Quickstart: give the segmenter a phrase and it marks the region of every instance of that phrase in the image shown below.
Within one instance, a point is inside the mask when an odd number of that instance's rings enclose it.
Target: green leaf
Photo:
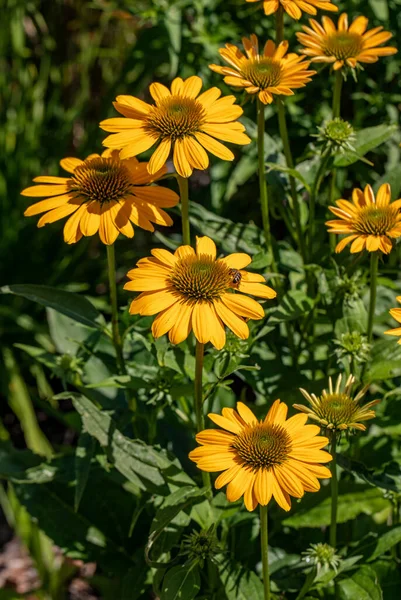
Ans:
[[[382,600],[383,596],[380,586],[377,580],[377,576],[374,570],[366,566],[362,566],[352,577],[341,580],[338,585],[339,587],[339,596],[341,600]]]
[[[4,348],[3,353],[4,363],[8,377],[8,385],[9,395],[8,400],[10,407],[20,421],[27,447],[31,449],[38,454],[49,457],[53,455],[53,450],[48,440],[40,428],[29,392],[28,388],[22,376],[17,362],[11,349]]]
[[[373,469],[369,469],[362,463],[341,454],[337,453],[337,459],[339,466],[345,470],[352,473],[372,485],[386,490],[397,491],[396,481],[391,476],[391,475],[382,470],[376,473]]]
[[[103,329],[102,317],[98,310],[83,296],[53,287],[43,285],[31,284],[16,284],[0,288],[0,293],[6,294],[10,293],[16,295],[26,298],[46,307],[52,308],[61,313],[89,327],[99,328]]]
[[[364,382],[377,381],[389,379],[401,375],[401,348],[399,345],[395,344],[393,339],[385,339],[375,342],[371,351],[371,359],[367,367],[364,377]]]
[[[193,600],[196,596],[200,589],[200,580],[199,573],[197,568],[190,568],[183,566],[176,566],[167,571],[163,581],[160,600]]]
[[[86,432],[81,432],[79,437],[75,455],[75,468],[76,482],[74,504],[75,511],[77,512],[87,483],[91,464],[95,448],[95,439]]]
[[[157,512],[152,523],[150,531],[152,533],[163,530],[168,523],[181,511],[193,505],[197,501],[201,501],[206,492],[196,487],[185,486],[181,488],[170,495],[165,499],[162,505]]]
[[[107,449],[109,459],[114,465],[116,469],[130,481],[143,490],[147,490],[153,493],[165,494],[167,492],[165,481],[160,472],[160,465],[166,466],[165,459],[152,448],[139,441],[129,439],[118,430],[115,423],[109,415],[99,409],[87,398],[78,394],[71,395],[75,407],[81,417],[85,431],[98,440],[101,445]]]
[[[265,164],[268,166],[270,170],[282,172],[300,181],[300,182],[309,193],[311,190],[310,186],[302,174],[296,169],[289,168],[285,166],[275,163],[269,162]]]
[[[389,500],[385,499],[381,490],[374,488],[367,488],[359,485],[361,491],[357,491],[357,485],[354,490],[347,493],[340,494],[338,500],[338,508],[337,523],[343,523],[356,518],[360,514],[372,515],[389,508],[390,504]],[[331,504],[331,500],[329,496],[312,507],[305,506],[303,509],[302,502],[298,508],[296,513],[283,520],[284,525],[290,526],[295,528],[312,527],[323,527],[329,525],[331,518],[330,514]]]
[[[156,563],[151,560],[150,556],[152,548],[158,538],[167,526],[181,513],[196,503],[202,501],[207,490],[187,486],[175,491],[165,499],[162,505],[158,510],[152,523],[149,538],[145,550],[145,554],[148,564],[157,567],[163,566],[163,563]]]
[[[256,254],[262,250],[262,242],[263,236],[262,232],[257,226],[252,223],[235,223],[225,218],[219,216],[207,210],[199,204],[192,202],[190,204],[190,220],[192,225],[203,235],[206,230],[209,236],[221,247],[218,249],[228,253],[239,252],[244,252],[252,255]]]
[[[369,152],[390,139],[398,129],[397,125],[381,125],[364,129],[357,132],[354,146],[357,153],[348,152],[338,155],[334,160],[334,167],[345,167],[355,163]]]
[[[128,543],[127,535],[132,503],[132,496],[122,488],[120,483],[116,484],[103,470],[100,474],[90,478],[88,485],[91,493],[85,494],[81,502],[79,514],[75,512],[73,506],[74,494],[71,486],[56,482],[41,485],[23,484],[14,484],[14,488],[19,501],[27,510],[33,519],[37,521],[40,528],[68,557],[81,559],[85,561],[93,560],[99,563],[106,572],[123,575],[134,563],[121,542]]]
[[[381,557],[393,547],[401,541],[401,526],[397,525],[388,528],[384,533],[378,534],[373,532],[353,549],[353,554],[358,555],[362,555],[366,562],[371,562]]]
[[[392,196],[392,200],[399,198],[401,190],[401,164],[398,164],[385,173],[374,185],[373,188],[376,194],[381,185],[387,183],[391,186]]]
[[[384,21],[388,21],[389,15],[388,0],[368,0],[369,4],[377,19]]]
[[[267,314],[271,316],[268,321],[269,325],[298,319],[302,316],[310,313],[314,305],[314,300],[306,295],[302,290],[294,290],[288,292],[281,300],[280,306],[270,309]]]
[[[254,572],[246,569],[241,565],[230,561],[227,561],[219,565],[220,578],[228,600],[264,600],[264,591],[262,582]]]

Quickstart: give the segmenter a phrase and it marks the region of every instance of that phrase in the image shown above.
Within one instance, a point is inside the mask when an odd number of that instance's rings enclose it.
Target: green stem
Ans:
[[[282,100],[278,97],[277,102],[278,118],[280,134],[283,145],[283,148],[286,160],[287,166],[290,170],[294,168],[294,164],[290,147],[284,104]],[[300,216],[300,211],[299,207],[295,181],[294,177],[289,176],[292,204],[294,214],[294,218],[299,246],[303,260],[306,262],[305,243],[302,230]]]
[[[316,567],[313,567],[309,572],[306,577],[305,581],[296,599],[297,600],[302,600],[306,594],[308,592],[314,581],[317,573]]]
[[[112,314],[112,337],[115,350],[118,370],[120,374],[125,373],[125,366],[122,351],[122,346],[119,328],[116,280],[115,255],[114,245],[107,245],[107,255],[108,267],[109,287],[111,304]]]
[[[368,319],[367,335],[369,344],[372,340],[373,328],[373,324],[375,311],[376,301],[377,283],[378,267],[379,253],[380,252],[376,251],[371,253],[370,276],[370,297]]]
[[[331,447],[330,452],[332,456],[331,470],[332,474],[331,483],[331,516],[330,535],[329,537],[330,541],[330,545],[334,548],[336,548],[337,536],[337,515],[338,493],[337,465],[336,452],[336,448],[337,442],[336,433],[335,430],[332,434]]]
[[[263,572],[264,596],[264,600],[270,600],[270,582],[269,573],[268,550],[268,507],[260,505],[260,518],[261,540],[261,549]]]
[[[276,45],[278,45],[284,38],[284,11],[283,6],[279,3],[279,7],[276,13]]]
[[[203,407],[203,392],[202,377],[204,357],[204,345],[196,340],[196,355],[195,378],[195,410],[197,427],[197,431],[200,432],[205,429],[205,425]],[[211,480],[209,472],[202,471],[202,478],[204,487],[208,490],[207,494],[210,500],[212,496]]]
[[[340,117],[341,107],[341,95],[343,82],[343,78],[342,74],[341,69],[336,71],[335,76],[335,82],[333,96],[333,104],[332,106],[333,118],[337,118]]]
[[[330,152],[325,153],[327,154],[323,154],[321,162],[314,181],[310,196],[309,207],[309,236],[308,243],[309,241],[308,256],[311,262],[312,255],[313,243],[315,227],[315,222],[316,200],[324,177],[328,162],[330,158]]]
[[[257,97],[257,114],[258,136],[257,142],[258,144],[258,163],[259,185],[261,209],[267,254],[272,253],[272,249],[269,216],[268,195],[265,174],[264,147],[265,120],[264,113],[264,104]]]
[[[177,180],[179,185],[181,206],[182,226],[182,236],[184,245],[191,245],[190,236],[189,208],[189,199],[188,182],[188,178],[185,178],[177,174]]]

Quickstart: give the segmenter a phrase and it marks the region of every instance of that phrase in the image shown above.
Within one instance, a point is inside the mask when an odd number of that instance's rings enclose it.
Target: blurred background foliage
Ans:
[[[219,61],[218,50],[227,41],[239,43],[242,36],[255,33],[263,39],[274,36],[274,20],[264,16],[258,5],[238,0],[137,0],[127,1],[35,0],[7,0],[1,8],[0,63],[0,229],[0,284],[41,283],[88,295],[95,307],[108,314],[105,249],[96,236],[69,247],[63,243],[61,222],[38,231],[35,218],[22,217],[28,202],[19,193],[38,174],[61,174],[59,160],[66,156],[82,157],[101,150],[104,133],[97,127],[100,120],[115,114],[111,103],[117,94],[130,94],[148,100],[147,86],[154,80],[168,84],[174,76],[201,75],[206,88],[215,85],[233,93],[207,65]],[[254,328],[249,344],[231,340],[226,351],[219,356],[213,351],[206,357],[208,403],[216,409],[240,396],[262,403],[282,384],[284,401],[300,400],[294,387],[307,381],[311,390],[323,387],[309,382],[339,368],[350,370],[349,352],[337,343],[351,330],[359,332],[366,317],[366,271],[358,270],[347,253],[333,261],[325,226],[329,186],[322,187],[318,208],[313,272],[319,292],[318,300],[304,296],[304,273],[281,220],[280,209],[285,203],[287,180],[278,170],[269,170],[267,176],[273,201],[272,230],[280,245],[280,272],[287,276],[293,295],[277,309],[270,310],[270,323],[265,329]],[[46,457],[77,442],[80,426],[77,413],[52,398],[54,393],[77,386],[75,377],[83,375],[89,385],[109,378],[110,347],[106,343],[94,352],[97,341],[88,342],[87,332],[50,309],[45,319],[43,308],[15,295],[0,296],[0,374],[1,414],[0,439],[7,440],[11,434],[13,443]],[[214,161],[207,172],[196,172],[190,182],[193,230],[213,237],[224,252],[242,250],[251,253],[262,272],[266,264],[263,256],[255,143],[236,152],[233,164]],[[136,320],[136,334],[126,340],[146,389],[139,390],[138,381],[130,382],[139,397],[137,436],[171,448],[187,467],[185,455],[190,439],[182,426],[192,419],[186,399],[191,392],[194,365],[191,344],[173,353],[164,341],[149,343],[149,320]],[[378,339],[372,351],[370,375],[376,382],[373,391],[386,399],[379,409],[381,423],[363,440],[355,458],[363,452],[373,470],[393,461],[394,487],[353,487],[353,476],[346,477],[342,509],[343,539],[355,539],[381,527],[392,510],[383,489],[401,492],[399,468],[401,356],[394,340]],[[342,115],[357,129],[393,125],[367,155],[374,167],[360,161],[338,171],[338,197],[348,197],[352,187],[391,181],[394,198],[401,192],[399,113],[401,102],[400,53],[359,71],[357,84],[350,76],[343,87]],[[315,128],[330,116],[333,78],[328,69],[318,65],[314,80],[287,102],[291,143],[298,167],[308,182],[316,156]],[[34,556],[40,572],[48,578],[49,598],[57,598],[69,565],[42,564],[50,544],[12,496],[0,500],[5,513]],[[128,269],[158,243],[173,247],[180,241],[179,211],[173,229],[150,234],[137,230],[133,240],[117,240],[118,279],[121,284]],[[289,518],[279,544],[298,552],[320,536],[319,528],[328,524],[328,506],[313,508],[313,500],[303,512]],[[401,30],[401,0],[345,0],[337,3],[351,18],[364,13],[372,26],[384,25],[399,41]],[[378,334],[393,323],[387,314],[401,288],[399,273],[399,246],[381,269],[376,325]],[[232,546],[236,548],[235,558],[252,568],[258,551],[248,553],[249,540],[257,540],[257,519],[237,511]],[[280,350],[284,335],[281,326],[287,319],[297,330],[296,343],[311,363],[294,374],[289,356],[291,349]],[[284,163],[274,107],[267,107],[266,163]],[[92,392],[104,408],[119,410],[125,404],[117,387]],[[125,528],[132,506],[123,493],[120,473],[114,474],[114,498],[121,494],[122,515],[114,516]],[[148,505],[133,514],[131,528],[144,510],[137,539],[144,546],[152,514]],[[244,120],[251,137],[255,138],[255,105],[243,96]],[[285,35],[294,51],[300,24],[285,19]],[[318,340],[312,352],[307,353],[309,317],[316,318]],[[277,550],[276,576],[280,590],[291,586]],[[29,492],[20,489],[20,497],[39,519],[36,502],[50,502],[45,494],[30,505]],[[147,417],[155,405],[165,410],[163,428]],[[91,476],[92,490],[101,489],[105,470],[98,468]],[[202,508],[194,519],[203,528],[211,517]],[[69,480],[67,460],[55,489]],[[80,553],[87,558],[104,559],[95,542],[96,552]],[[400,583],[393,572],[387,599]],[[360,517],[352,532],[350,505]],[[224,383],[223,379],[236,371],[243,361],[247,368]],[[384,581],[391,567],[375,564]],[[88,519],[92,509],[87,496],[82,509]],[[358,480],[374,486],[370,471]],[[289,527],[299,528],[296,548]],[[44,351],[33,364],[34,348]],[[129,296],[121,291],[121,304],[125,307]],[[121,543],[110,524],[110,537]],[[248,368],[256,362],[262,367],[258,372]],[[274,325],[282,332],[268,337]],[[133,322],[124,311],[125,327]],[[107,598],[105,581],[98,583]],[[135,550],[132,539],[125,551]]]

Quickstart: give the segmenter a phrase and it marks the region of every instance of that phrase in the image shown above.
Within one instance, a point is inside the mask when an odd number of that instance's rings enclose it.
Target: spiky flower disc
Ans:
[[[179,247],[173,254],[163,249],[152,249],[152,257],[141,259],[137,264],[137,268],[131,270],[127,274],[131,281],[125,284],[124,288],[131,291],[142,292],[130,305],[130,314],[152,315],[159,313],[152,324],[152,334],[157,338],[167,333],[171,342],[177,344],[186,339],[192,329],[198,342],[205,343],[210,342],[220,350],[226,343],[225,325],[232,330],[235,335],[242,339],[247,339],[250,334],[246,319],[260,319],[264,317],[264,311],[261,305],[247,294],[266,299],[273,299],[277,293],[266,285],[264,277],[244,270],[251,262],[251,258],[245,253],[234,253],[224,258],[217,259],[217,250],[213,241],[206,236],[197,238],[196,252],[188,245]]]
[[[148,165],[149,173],[153,174],[163,167],[172,151],[174,165],[177,173],[183,177],[188,178],[194,169],[206,170],[209,163],[207,151],[224,160],[234,160],[234,154],[218,140],[241,145],[249,144],[251,140],[245,133],[245,126],[236,120],[243,114],[242,108],[235,104],[235,96],[220,98],[221,92],[216,86],[199,95],[202,87],[202,79],[196,75],[184,80],[178,77],[174,79],[170,89],[159,83],[151,84],[149,90],[155,104],[148,104],[137,98],[126,95],[118,96],[113,106],[125,117],[106,119],[99,124],[102,129],[112,133],[102,142],[106,147],[121,150],[120,157],[124,159],[144,152],[157,144]]]
[[[392,249],[392,243],[390,238],[397,238],[401,236],[401,199],[391,202],[391,188],[389,184],[383,184],[379,189],[376,197],[370,185],[367,185],[363,191],[357,188],[352,191],[352,202],[342,199],[336,201],[337,207],[330,206],[329,210],[340,219],[338,220],[331,220],[325,223],[329,228],[329,233],[342,234],[349,234],[336,245],[336,253],[340,252],[352,241],[350,252],[355,253],[360,252],[365,248],[371,252],[379,250],[386,254],[390,253]]]
[[[257,36],[253,34],[249,38],[243,38],[242,42],[245,50],[246,56],[234,44],[226,44],[226,47],[219,50],[220,55],[228,63],[228,67],[213,64],[209,65],[212,70],[224,76],[225,83],[231,86],[245,89],[248,94],[258,94],[259,99],[265,104],[271,104],[274,95],[293,95],[293,89],[297,89],[305,86],[316,72],[308,70],[309,62],[294,53],[286,54],[288,49],[288,42],[284,41],[277,46],[272,40],[267,41],[261,53],[259,53],[259,44]]]
[[[321,488],[318,479],[332,477],[329,469],[321,464],[331,461],[332,456],[321,449],[328,444],[328,438],[319,436],[320,428],[314,425],[306,425],[307,416],[299,414],[287,419],[287,406],[276,399],[264,420],[258,421],[253,413],[245,404],[237,402],[237,410],[223,407],[222,414],[208,414],[209,418],[222,429],[208,429],[196,434],[196,440],[200,445],[188,455],[201,470],[211,472],[223,471],[215,480],[215,488],[219,489],[227,485],[227,499],[233,503],[243,496],[246,508],[251,512],[259,504],[266,506],[273,496],[280,507],[287,511],[291,508],[290,496],[301,498],[305,491],[317,491]]]
[[[98,232],[102,243],[112,245],[120,233],[131,238],[135,234],[131,222],[143,229],[154,231],[153,223],[165,226],[172,225],[172,220],[163,208],[175,206],[179,200],[178,195],[171,190],[150,184],[159,179],[166,173],[166,169],[162,168],[152,176],[148,172],[146,163],[140,163],[134,158],[127,160],[120,160],[118,152],[106,150],[101,156],[93,154],[82,160],[75,158],[66,158],[60,161],[61,167],[69,173],[70,177],[57,177],[47,176],[35,177],[34,182],[47,185],[37,185],[24,189],[20,194],[31,197],[47,197],[25,209],[25,217],[44,213],[38,221],[38,228],[71,215],[64,226],[64,241],[69,244],[77,242],[84,236],[92,236]]]
[[[352,125],[348,122],[339,117],[328,121],[323,127],[318,127],[319,135],[316,136],[326,149],[327,146],[333,153],[350,151],[355,153],[356,151],[353,145],[356,139],[356,136]]]
[[[401,327],[396,327],[398,328],[391,329],[384,332],[385,334],[395,336],[400,336],[400,339],[396,342],[401,345]],[[392,317],[399,323],[401,323],[401,308],[394,308],[389,311]],[[401,303],[401,296],[397,296],[399,297],[396,297],[397,302]]]
[[[292,405],[298,410],[306,414],[312,419],[318,422],[323,428],[333,431],[341,431],[349,429],[357,429],[362,431],[366,431],[366,426],[360,422],[371,419],[375,417],[375,412],[369,409],[381,401],[375,400],[370,402],[360,407],[360,402],[366,393],[368,385],[363,388],[354,396],[352,394],[352,389],[355,379],[353,375],[349,375],[343,390],[341,386],[342,375],[339,375],[336,384],[335,388],[333,388],[332,379],[329,377],[329,390],[324,389],[319,397],[314,394],[309,394],[305,389],[299,389],[309,403],[310,407],[297,404]]]
[[[302,53],[310,57],[312,61],[332,63],[334,71],[345,67],[356,68],[359,63],[374,63],[382,56],[388,56],[397,52],[396,47],[379,47],[393,36],[390,32],[383,31],[383,27],[377,27],[367,32],[368,20],[365,16],[358,16],[348,27],[348,16],[344,13],[339,17],[337,29],[331,18],[323,17],[321,26],[315,19],[309,19],[310,27],[303,26],[304,33],[300,32],[296,34],[300,42],[304,47]]]
[[[300,19],[303,13],[315,15],[317,14],[317,9],[320,9],[332,12],[338,11],[338,7],[329,0],[245,0],[248,2],[259,2],[263,3],[263,8],[266,15],[270,15],[277,12],[281,6],[286,11],[289,16],[296,20]]]
[[[319,573],[323,570],[332,569],[336,572],[341,563],[341,557],[336,554],[336,549],[326,543],[320,543],[316,544],[311,544],[307,551],[302,552],[302,554],[306,563],[314,565],[316,568],[317,573]]]

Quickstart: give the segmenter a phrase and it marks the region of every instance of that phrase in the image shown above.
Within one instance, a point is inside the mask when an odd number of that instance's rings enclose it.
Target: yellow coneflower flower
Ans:
[[[388,56],[397,52],[396,47],[378,47],[393,36],[390,32],[383,31],[383,27],[377,27],[367,32],[368,18],[361,16],[357,17],[349,27],[347,14],[343,14],[339,17],[337,30],[331,18],[322,17],[322,26],[314,19],[309,20],[311,27],[303,26],[304,33],[300,32],[296,34],[299,40],[305,47],[301,52],[311,57],[311,61],[333,63],[334,71],[346,66],[354,68],[360,63],[374,63],[382,56]]]
[[[253,34],[249,38],[243,38],[242,42],[245,50],[246,56],[233,44],[226,44],[226,48],[219,49],[220,56],[231,66],[224,67],[213,64],[209,65],[212,70],[224,76],[225,83],[234,87],[243,88],[250,94],[258,94],[259,99],[265,104],[270,104],[273,100],[273,95],[293,95],[293,89],[304,87],[316,72],[307,70],[310,62],[295,53],[286,54],[288,49],[288,42],[284,41],[277,46],[270,40],[266,42],[262,54],[259,54],[259,44],[257,36]]]
[[[197,237],[196,252],[188,245],[181,246],[173,254],[163,249],[152,249],[152,257],[142,259],[137,263],[137,267],[126,274],[132,280],[124,285],[126,290],[143,292],[130,304],[130,314],[153,315],[159,313],[153,322],[152,331],[155,338],[162,336],[168,332],[170,341],[175,344],[179,344],[188,337],[192,329],[196,338],[200,343],[210,342],[219,350],[225,345],[226,338],[224,325],[228,326],[240,339],[248,339],[249,331],[246,319],[261,319],[265,315],[262,306],[244,293],[271,300],[277,293],[266,285],[263,276],[242,270],[251,263],[251,258],[245,253],[235,253],[216,260],[216,247],[213,241],[206,237]]]
[[[389,184],[384,184],[379,188],[376,198],[370,185],[367,185],[363,191],[357,188],[353,190],[352,203],[343,199],[336,201],[337,207],[329,207],[330,211],[341,219],[326,222],[330,233],[339,234],[349,234],[336,245],[336,253],[340,252],[352,241],[350,252],[355,253],[362,251],[365,247],[368,251],[373,252],[379,250],[386,254],[390,253],[392,246],[391,238],[397,238],[401,236],[401,214],[399,210],[401,206],[401,199],[391,202],[391,188]]]
[[[401,323],[401,308],[394,308],[389,311],[392,317],[399,323]],[[396,327],[398,328],[391,329],[384,332],[385,334],[390,335],[397,336],[401,336],[401,332],[401,327]],[[397,302],[401,303],[401,296],[397,296],[396,298]],[[401,337],[400,338],[396,343],[401,344]]]
[[[251,410],[241,402],[237,402],[237,411],[231,408],[223,408],[222,415],[209,413],[209,419],[225,430],[207,429],[197,434],[196,439],[201,446],[190,452],[189,458],[194,461],[201,470],[211,472],[224,471],[216,479],[215,486],[218,490],[227,484],[227,501],[234,502],[243,496],[246,508],[250,511],[254,510],[258,504],[266,506],[273,496],[281,508],[287,511],[291,508],[290,496],[301,498],[305,491],[317,492],[320,488],[319,478],[330,478],[331,474],[328,468],[322,465],[332,459],[331,455],[321,449],[328,444],[328,438],[319,436],[320,428],[315,425],[305,425],[308,416],[299,414],[287,419],[287,406],[276,399],[264,420],[258,421]]]
[[[245,0],[248,2],[263,2],[264,11],[267,16],[277,12],[280,6],[282,6],[289,16],[294,19],[299,20],[304,12],[309,14],[316,15],[318,9],[326,10],[332,12],[338,11],[338,7],[334,5],[331,1],[325,0]]]
[[[131,238],[135,234],[131,222],[143,229],[154,231],[154,224],[166,226],[172,225],[172,220],[163,208],[175,206],[179,200],[178,194],[169,189],[149,184],[157,180],[166,173],[166,169],[161,169],[152,177],[148,172],[146,163],[140,163],[136,159],[120,160],[117,152],[106,151],[103,155],[93,154],[82,160],[75,158],[65,158],[60,161],[61,167],[72,175],[68,177],[38,176],[33,181],[42,185],[31,186],[21,192],[23,196],[47,198],[28,207],[25,212],[25,217],[44,213],[38,221],[38,228],[71,215],[64,227],[64,241],[69,244],[77,242],[84,236],[92,236],[98,232],[102,242],[107,245],[113,244],[120,233]]]
[[[229,96],[219,99],[222,93],[216,86],[199,95],[202,85],[201,77],[193,76],[185,80],[177,78],[172,82],[171,90],[159,83],[150,84],[149,91],[156,104],[150,105],[134,97],[125,95],[118,96],[113,106],[126,118],[111,118],[100,122],[101,129],[113,133],[102,142],[107,147],[121,150],[120,155],[122,159],[138,155],[158,143],[148,165],[149,172],[154,174],[164,165],[173,149],[173,162],[177,173],[183,177],[188,178],[194,169],[204,170],[208,167],[209,159],[205,149],[223,160],[234,160],[234,154],[217,140],[243,145],[250,143],[250,138],[244,133],[245,127],[236,120],[243,114],[242,107],[234,105],[235,97]]]
[[[343,391],[341,387],[342,375],[339,375],[335,388],[333,388],[332,379],[329,378],[329,390],[324,389],[319,397],[314,394],[309,394],[305,389],[299,389],[311,406],[309,407],[297,404],[292,405],[297,409],[301,411],[317,422],[323,427],[328,430],[335,431],[341,431],[349,429],[357,429],[365,432],[366,426],[359,421],[365,421],[376,417],[374,410],[370,410],[372,406],[378,404],[381,400],[374,400],[362,406],[359,403],[366,393],[369,385],[365,386],[353,397],[352,394],[352,389],[355,379],[353,375],[349,376],[346,382]]]

